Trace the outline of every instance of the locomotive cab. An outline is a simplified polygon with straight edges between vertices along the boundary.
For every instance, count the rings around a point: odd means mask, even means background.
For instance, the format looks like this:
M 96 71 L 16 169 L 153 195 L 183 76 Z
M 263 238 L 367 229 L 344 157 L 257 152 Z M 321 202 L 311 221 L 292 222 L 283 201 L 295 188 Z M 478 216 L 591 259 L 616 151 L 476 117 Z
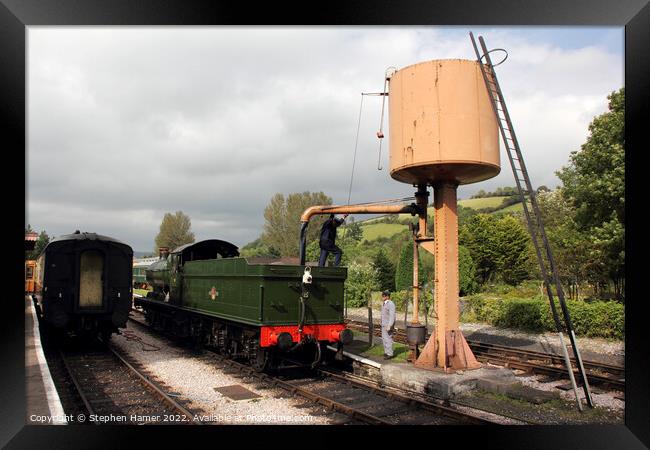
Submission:
M 146 272 L 147 282 L 153 287 L 153 291 L 149 297 L 174 304 L 181 304 L 183 295 L 182 275 L 184 264 L 189 261 L 212 260 L 240 256 L 237 247 L 229 242 L 214 239 L 184 245 L 177 248 L 168 254 L 163 249 L 160 253 L 160 259 L 149 267 Z

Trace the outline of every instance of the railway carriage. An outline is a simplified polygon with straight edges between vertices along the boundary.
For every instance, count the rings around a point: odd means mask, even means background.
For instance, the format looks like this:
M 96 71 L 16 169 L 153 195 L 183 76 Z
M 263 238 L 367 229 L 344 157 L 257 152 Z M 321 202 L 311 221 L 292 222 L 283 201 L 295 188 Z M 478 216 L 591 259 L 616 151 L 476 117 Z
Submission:
M 110 237 L 93 233 L 77 232 L 72 234 L 60 236 L 49 243 L 40 255 L 36 265 L 37 276 L 36 291 L 33 296 L 41 319 L 47 328 L 78 336 L 99 335 L 106 339 L 120 328 L 125 327 L 132 304 L 132 266 L 133 252 L 130 246 Z
M 153 263 L 157 261 L 157 258 L 143 258 L 139 259 L 134 259 L 133 264 L 133 289 L 149 289 L 150 287 L 146 280 L 146 269 Z
M 330 344 L 338 347 L 340 358 L 343 345 L 352 342 L 352 332 L 346 328 L 343 315 L 344 283 L 348 270 L 343 267 L 313 267 L 301 265 L 269 264 L 260 259 L 239 257 L 237 247 L 226 241 L 211 239 L 179 247 L 168 255 L 162 254 L 160 260 L 147 268 L 147 280 L 154 290 L 145 298 L 135 298 L 134 304 L 143 308 L 148 322 L 155 328 L 168 331 L 180 336 L 193 338 L 197 344 L 213 346 L 229 356 L 248 360 L 259 370 L 286 365 L 286 361 L 314 366 L 320 363 L 325 355 L 324 346 Z
M 31 294 L 35 292 L 35 284 L 36 260 L 26 260 L 25 263 L 25 294 Z

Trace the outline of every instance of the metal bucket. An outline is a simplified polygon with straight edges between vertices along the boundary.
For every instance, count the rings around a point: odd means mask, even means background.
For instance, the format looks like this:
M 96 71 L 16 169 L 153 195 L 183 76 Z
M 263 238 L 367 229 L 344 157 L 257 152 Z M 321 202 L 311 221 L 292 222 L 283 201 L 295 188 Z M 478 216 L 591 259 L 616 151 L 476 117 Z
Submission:
M 425 343 L 426 333 L 426 327 L 423 325 L 417 325 L 409 324 L 406 328 L 406 334 L 408 343 L 417 345 Z

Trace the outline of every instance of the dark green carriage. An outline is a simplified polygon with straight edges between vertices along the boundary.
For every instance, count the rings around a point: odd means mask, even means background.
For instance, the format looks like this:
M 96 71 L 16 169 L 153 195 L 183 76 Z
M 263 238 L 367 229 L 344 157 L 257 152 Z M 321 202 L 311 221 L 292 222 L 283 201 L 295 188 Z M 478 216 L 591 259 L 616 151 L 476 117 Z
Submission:
M 133 270 L 133 282 L 134 286 L 138 285 L 138 287 L 146 283 L 146 267 L 138 266 L 134 265 Z

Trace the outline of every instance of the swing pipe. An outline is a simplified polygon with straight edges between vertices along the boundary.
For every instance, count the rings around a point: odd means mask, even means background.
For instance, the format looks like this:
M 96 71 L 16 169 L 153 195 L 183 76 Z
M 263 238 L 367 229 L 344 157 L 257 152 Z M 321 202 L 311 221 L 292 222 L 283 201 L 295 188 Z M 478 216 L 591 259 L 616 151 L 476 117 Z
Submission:
M 385 205 L 381 204 L 365 203 L 366 204 L 344 205 L 318 205 L 310 207 L 303 212 L 300 219 L 301 223 L 300 234 L 300 265 L 305 265 L 306 249 L 306 237 L 309 220 L 316 215 L 339 214 L 400 214 L 405 213 L 413 215 L 411 216 L 419 215 L 421 211 L 420 207 L 414 203 L 406 205 Z

